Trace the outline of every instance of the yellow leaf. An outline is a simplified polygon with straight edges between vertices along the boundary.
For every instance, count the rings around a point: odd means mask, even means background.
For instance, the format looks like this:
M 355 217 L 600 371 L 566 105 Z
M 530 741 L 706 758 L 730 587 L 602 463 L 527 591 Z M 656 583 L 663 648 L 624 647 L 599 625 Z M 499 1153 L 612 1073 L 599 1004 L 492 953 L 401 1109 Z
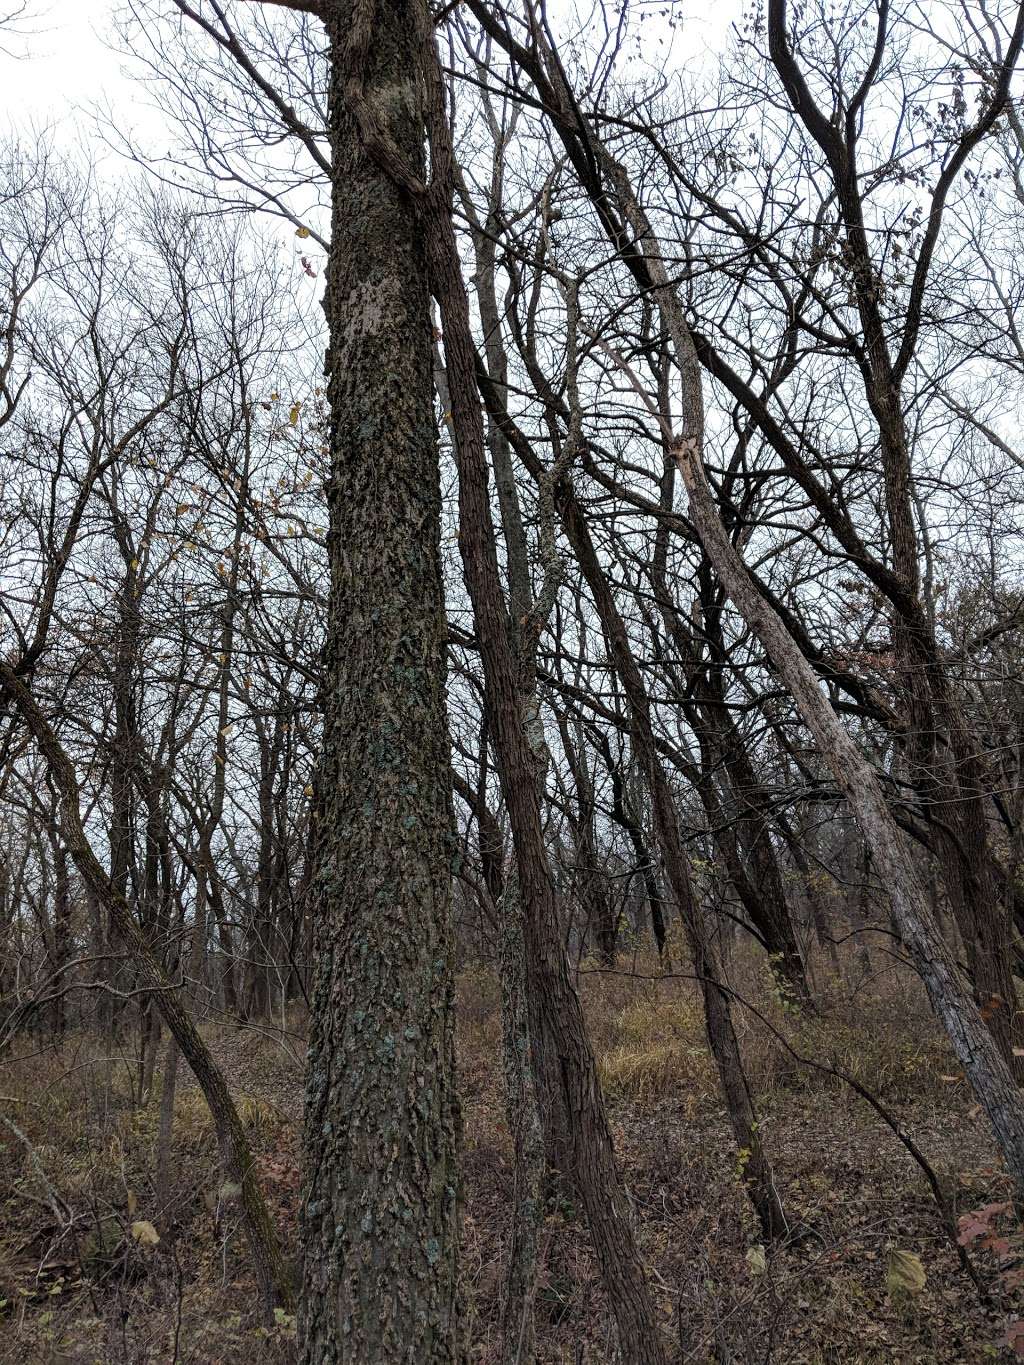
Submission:
M 889 1293 L 917 1295 L 925 1288 L 927 1278 L 920 1258 L 914 1253 L 893 1249 L 889 1254 L 886 1282 Z
M 299 417 L 301 408 L 300 404 L 296 403 L 291 406 L 289 413 L 289 420 L 292 426 L 297 424 Z
M 759 1276 L 767 1273 L 767 1259 L 764 1247 L 760 1244 L 756 1244 L 746 1252 L 745 1259 L 752 1275 Z
M 153 1224 L 146 1220 L 141 1220 L 131 1223 L 131 1234 L 134 1240 L 145 1246 L 153 1247 L 159 1243 L 160 1237 Z
M 307 797 L 312 797 L 314 794 L 314 788 L 312 784 L 307 784 L 304 789 L 304 795 Z

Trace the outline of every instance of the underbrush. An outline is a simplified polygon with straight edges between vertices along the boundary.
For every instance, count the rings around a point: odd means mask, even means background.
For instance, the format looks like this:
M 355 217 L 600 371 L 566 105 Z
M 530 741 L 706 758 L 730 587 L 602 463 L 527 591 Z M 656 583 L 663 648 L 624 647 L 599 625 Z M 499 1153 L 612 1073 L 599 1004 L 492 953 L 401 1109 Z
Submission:
M 847 996 L 836 990 L 817 1001 L 814 1008 L 801 1010 L 781 1001 L 767 976 L 740 962 L 728 981 L 734 1022 L 752 1092 L 762 1101 L 844 1089 L 844 1082 L 835 1072 L 845 1073 L 890 1103 L 946 1099 L 951 1086 L 962 1086 L 962 1077 L 948 1044 L 931 1019 L 921 987 L 908 976 L 891 976 L 873 991 Z M 667 975 L 659 980 L 653 968 L 639 980 L 605 974 L 585 963 L 581 987 L 603 1087 L 608 1099 L 648 1107 L 669 1096 L 691 1108 L 717 1100 L 718 1086 L 714 1063 L 707 1046 L 701 998 L 693 980 Z
M 140 1098 L 135 1067 L 117 1051 L 91 1037 L 76 1037 L 46 1051 L 27 1048 L 4 1064 L 0 1146 L 0 1361 L 39 1362 L 257 1362 L 275 1365 L 293 1358 L 294 1320 L 283 1317 L 268 1326 L 260 1320 L 232 1191 L 219 1180 L 215 1133 L 204 1098 L 182 1070 L 176 1100 L 170 1184 L 162 1193 L 154 1187 L 160 1094 Z M 236 1096 L 240 1114 L 263 1166 L 264 1186 L 274 1196 L 265 1163 L 283 1125 L 273 1106 L 245 1094 Z M 295 1213 L 276 1204 L 287 1237 Z M 297 1163 L 291 1193 L 297 1196 Z
M 899 1143 L 829 1067 L 855 1077 L 911 1127 L 933 1161 L 957 1213 L 1006 1197 L 1006 1184 L 975 1106 L 914 981 L 893 975 L 855 991 L 833 979 L 815 1011 L 795 1011 L 780 999 L 762 962 L 735 954 L 728 965 L 737 1035 L 788 1210 L 807 1235 L 788 1251 L 763 1248 L 739 1178 L 734 1146 L 704 1036 L 702 1002 L 694 981 L 639 960 L 630 973 L 612 973 L 585 962 L 579 978 L 587 1023 L 660 1314 L 686 1361 L 856 1362 L 985 1360 L 998 1357 L 1008 1304 L 984 1307 L 960 1271 L 925 1184 Z M 168 1187 L 155 1185 L 160 1095 L 140 1096 L 138 1060 L 129 1050 L 82 1035 L 45 1050 L 26 1037 L 4 1064 L 0 1116 L 0 1361 L 281 1365 L 294 1359 L 295 1320 L 261 1321 L 236 1209 L 218 1174 L 217 1146 L 204 1100 L 183 1069 L 179 1074 Z M 475 1361 L 497 1364 L 502 1268 L 508 1248 L 512 1169 L 501 1069 L 500 991 L 493 971 L 477 967 L 460 977 L 457 1021 L 465 1190 L 463 1271 Z M 207 1038 L 232 1085 L 282 1241 L 294 1255 L 299 1191 L 302 1021 L 292 1017 L 285 1031 L 206 1027 Z M 614 1336 L 581 1213 L 563 1189 L 546 1209 L 537 1317 L 543 1361 L 612 1361 Z M 895 1295 L 886 1274 L 894 1247 L 919 1258 L 927 1284 L 913 1297 Z

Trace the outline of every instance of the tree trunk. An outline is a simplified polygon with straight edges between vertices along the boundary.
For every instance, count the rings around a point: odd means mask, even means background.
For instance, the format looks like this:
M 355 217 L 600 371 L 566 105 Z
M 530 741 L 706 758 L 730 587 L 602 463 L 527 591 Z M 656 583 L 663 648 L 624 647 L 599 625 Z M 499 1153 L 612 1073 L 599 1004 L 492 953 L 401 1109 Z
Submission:
M 545 1159 L 544 1140 L 530 1038 L 527 1004 L 526 955 L 522 907 L 516 873 L 507 882 L 499 907 L 501 919 L 501 966 L 503 1053 L 507 1111 L 514 1151 L 514 1182 L 511 1242 L 502 1310 L 503 1361 L 511 1365 L 532 1365 L 536 1358 L 535 1301 L 539 1273 L 540 1231 L 543 1222 Z
M 947 948 L 930 909 L 923 888 L 870 765 L 843 728 L 811 669 L 772 607 L 760 596 L 719 518 L 705 478 L 697 440 L 691 437 L 677 443 L 676 454 L 688 493 L 690 516 L 724 587 L 778 671 L 848 801 L 891 899 L 894 921 L 926 987 L 935 1012 L 946 1029 L 957 1056 L 992 1126 L 1021 1200 L 1024 1196 L 1024 1102 L 1008 1065 Z
M 913 322 L 914 302 L 901 337 L 884 313 L 864 201 L 863 177 L 857 159 L 857 140 L 841 120 L 827 119 L 818 107 L 788 40 L 788 0 L 771 0 L 766 13 L 769 51 L 795 114 L 826 157 L 845 231 L 845 247 L 862 333 L 864 393 L 877 426 L 889 544 L 895 580 L 889 591 L 896 670 L 907 718 L 906 750 L 912 781 L 918 793 L 923 817 L 930 825 L 949 900 L 961 931 L 977 1003 L 1010 1069 L 1024 1078 L 1024 1057 L 1016 1056 L 1013 1045 L 1024 1041 L 1024 1023 L 1017 1009 L 1011 962 L 1011 914 L 997 897 L 994 859 L 985 814 L 990 784 L 979 738 L 972 734 L 922 596 L 919 537 L 915 519 L 912 461 L 901 383 L 919 347 L 920 313 Z M 1019 9 L 991 77 L 987 101 L 944 162 L 942 194 L 933 200 L 932 223 L 937 234 L 946 194 L 971 149 L 991 131 L 1005 106 L 1024 41 L 1024 9 Z M 918 261 L 919 275 L 912 293 L 919 302 L 936 237 Z
M 625 784 L 620 767 L 614 762 L 607 738 L 603 733 L 598 736 L 598 745 L 611 779 L 612 791 L 611 817 L 627 835 L 633 848 L 637 868 L 642 878 L 651 919 L 652 931 L 659 957 L 669 966 L 666 955 L 667 937 L 663 898 L 651 852 L 647 846 L 643 830 L 637 818 L 626 803 Z
M 172 1170 L 171 1166 L 174 1114 L 179 1060 L 180 1052 L 173 1036 L 166 1041 L 160 1101 L 155 1166 L 155 1185 L 158 1209 L 164 1211 L 169 1205 L 170 1201 Z
M 457 1307 L 459 1201 L 456 1153 L 458 1110 L 454 1084 L 451 871 L 454 856 L 445 698 L 446 635 L 440 555 L 440 485 L 432 390 L 432 342 L 422 220 L 410 198 L 376 160 L 378 138 L 422 174 L 424 159 L 419 18 L 411 2 L 377 6 L 332 0 L 322 7 L 330 44 L 330 134 L 332 157 L 332 230 L 325 303 L 330 335 L 327 368 L 330 409 L 330 596 L 324 683 L 324 746 L 318 789 L 311 1030 L 307 1081 L 302 1228 L 304 1283 L 300 1354 L 304 1365 L 451 1362 L 462 1358 Z
M 694 893 L 680 836 L 678 815 L 665 772 L 658 758 L 648 696 L 642 675 L 630 648 L 625 627 L 603 573 L 587 524 L 574 496 L 566 485 L 559 493 L 562 522 L 596 606 L 610 654 L 628 700 L 633 724 L 633 742 L 651 794 L 655 828 L 662 852 L 667 880 L 677 901 L 702 994 L 709 1047 L 714 1057 L 741 1161 L 742 1177 L 767 1240 L 785 1238 L 789 1229 L 756 1118 L 731 1017 L 730 997 L 721 984 L 719 970 Z
M 515 849 L 523 909 L 531 1035 L 535 1043 L 545 1126 L 559 1152 L 561 1167 L 582 1197 L 609 1302 L 617 1322 L 621 1354 L 628 1365 L 660 1365 L 667 1357 L 633 1231 L 628 1202 L 618 1174 L 593 1057 L 580 1004 L 569 973 L 560 928 L 555 890 L 544 844 L 534 754 L 527 728 L 541 728 L 538 716 L 524 716 L 519 676 L 502 590 L 489 492 L 484 433 L 475 377 L 475 355 L 467 300 L 451 215 L 452 155 L 438 63 L 426 7 L 422 6 L 420 31 L 427 54 L 432 167 L 435 181 L 426 215 L 432 284 L 441 312 L 459 479 L 459 546 L 478 631 L 485 676 L 485 697 Z
M 0 663 L 0 686 L 17 708 L 43 754 L 61 799 L 61 816 L 66 846 L 87 888 L 107 910 L 112 931 L 121 939 L 145 987 L 152 991 L 160 1011 L 208 1102 L 227 1175 L 241 1188 L 242 1217 L 248 1235 L 257 1283 L 267 1315 L 277 1303 L 289 1307 L 292 1299 L 291 1284 L 260 1189 L 244 1129 L 223 1076 L 197 1030 L 181 998 L 148 945 L 128 905 L 98 861 L 88 841 L 81 820 L 78 784 L 70 761 L 27 687 L 6 664 Z

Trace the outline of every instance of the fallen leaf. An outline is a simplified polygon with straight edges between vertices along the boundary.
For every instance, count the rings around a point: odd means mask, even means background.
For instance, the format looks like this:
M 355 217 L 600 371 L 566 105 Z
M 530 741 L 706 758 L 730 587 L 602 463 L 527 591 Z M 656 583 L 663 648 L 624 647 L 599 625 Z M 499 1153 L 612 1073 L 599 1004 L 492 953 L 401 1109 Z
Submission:
M 889 1293 L 903 1293 L 915 1295 L 923 1290 L 928 1280 L 920 1258 L 914 1253 L 893 1249 L 889 1254 L 886 1282 Z

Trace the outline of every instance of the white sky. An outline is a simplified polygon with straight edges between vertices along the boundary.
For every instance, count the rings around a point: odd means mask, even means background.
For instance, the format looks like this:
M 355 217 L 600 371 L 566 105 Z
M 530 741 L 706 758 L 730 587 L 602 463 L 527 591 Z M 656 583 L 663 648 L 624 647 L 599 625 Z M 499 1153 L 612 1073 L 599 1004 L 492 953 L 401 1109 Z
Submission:
M 111 34 L 114 0 L 30 0 L 31 16 L 19 22 L 16 35 L 0 35 L 0 91 L 2 95 L 2 118 L 10 125 L 52 126 L 61 139 L 73 140 L 79 131 L 88 136 L 88 106 L 108 99 L 129 124 L 158 132 L 160 124 L 144 103 L 140 87 L 120 70 L 124 61 L 104 40 Z M 0 0 L 0 16 L 11 8 L 15 0 Z

